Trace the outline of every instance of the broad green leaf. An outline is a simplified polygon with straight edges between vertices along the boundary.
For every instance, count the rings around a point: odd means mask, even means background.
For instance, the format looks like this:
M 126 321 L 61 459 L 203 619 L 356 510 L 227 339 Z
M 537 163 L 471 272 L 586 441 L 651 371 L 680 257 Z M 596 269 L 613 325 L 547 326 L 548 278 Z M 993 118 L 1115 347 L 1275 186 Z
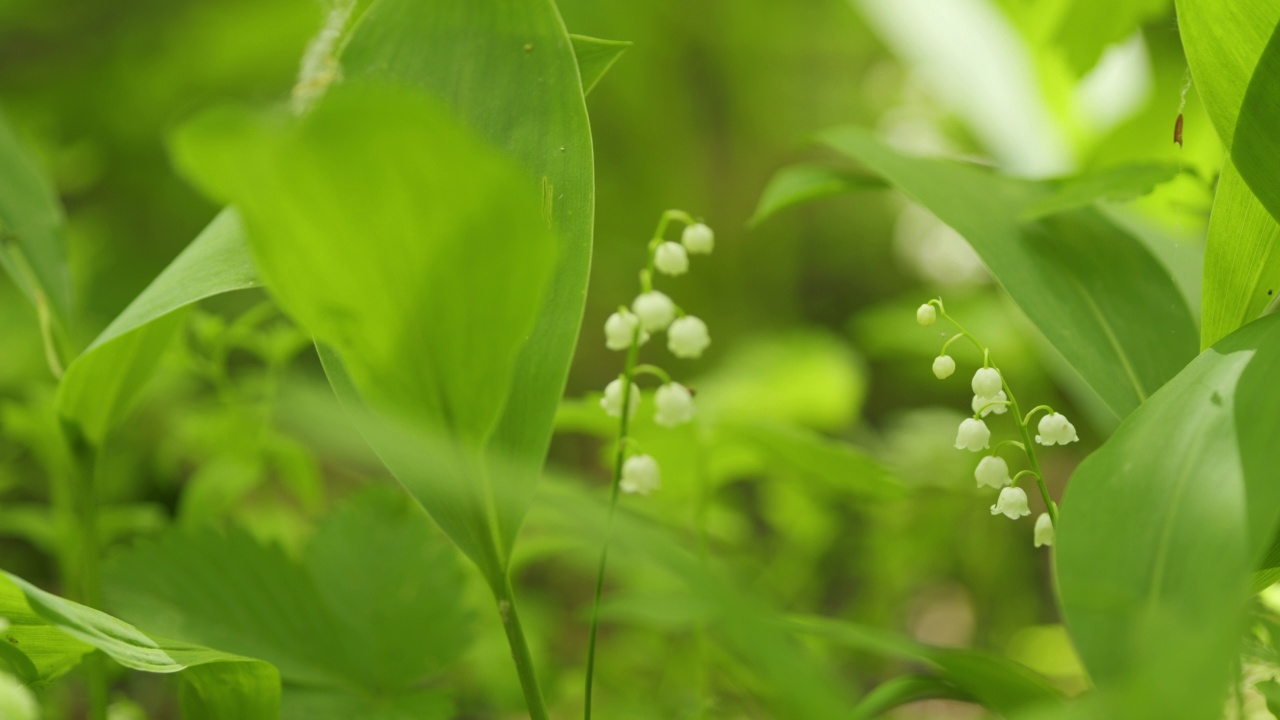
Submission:
M 280 678 L 275 668 L 259 660 L 149 635 L 108 614 L 52 595 L 7 572 L 0 579 L 0 614 L 14 623 L 6 635 L 31 658 L 45 681 L 75 665 L 87 653 L 96 648 L 127 668 L 152 673 L 183 673 L 184 685 L 182 700 L 185 718 L 205 720 L 273 720 L 278 717 L 280 704 Z
M 836 620 L 815 617 L 794 619 L 791 624 L 796 631 L 817 636 L 853 648 L 869 652 L 926 663 L 935 668 L 945 680 L 977 702 L 1005 716 L 1034 706 L 1060 704 L 1063 700 L 1062 694 L 1040 675 L 1027 667 L 1001 656 L 972 650 L 933 647 L 895 636 L 882 631 Z
M 505 407 L 521 400 L 507 397 L 520 380 L 517 362 L 536 322 L 554 262 L 556 242 L 536 201 L 539 186 L 422 94 L 392 87 L 347 83 L 331 89 L 307 116 L 295 122 L 230 110 L 208 114 L 179 131 L 174 143 L 181 167 L 219 199 L 235 202 L 244 216 L 260 274 L 281 307 L 319 340 L 335 348 L 364 400 L 384 415 L 407 418 L 455 438 L 451 468 L 465 474 L 476 490 L 463 518 L 442 518 L 443 505 L 427 486 L 416 496 L 489 576 L 504 565 L 509 539 L 499 536 L 487 509 L 486 473 L 475 458 L 494 432 Z
M 1110 440 L 1079 467 L 1065 491 L 1058 535 L 1057 570 L 1065 622 L 1096 685 L 1114 697 L 1116 716 L 1204 718 L 1219 717 L 1243 625 L 1247 592 L 1253 569 L 1271 543 L 1280 506 L 1280 466 L 1274 434 L 1280 423 L 1280 403 L 1274 379 L 1280 368 L 1280 317 L 1267 317 L 1243 327 L 1208 350 L 1122 423 Z
M 1139 30 L 1141 25 L 1164 14 L 1172 3 L 1168 0 L 1077 0 L 1067 3 L 1043 3 L 1039 5 L 1057 9 L 1059 18 L 1052 39 L 1061 49 L 1071 69 L 1078 77 L 1095 66 L 1103 52 L 1110 46 L 1122 42 Z
M 413 697 L 421 682 L 455 664 L 470 641 L 471 624 L 461 596 L 463 579 L 455 553 L 421 510 L 398 489 L 388 486 L 367 489 L 347 502 L 319 525 L 298 562 L 275 547 L 262 545 L 242 533 L 171 532 L 154 543 L 145 543 L 116 558 L 106 570 L 108 600 L 127 618 L 145 619 L 168 636 L 225 648 L 274 662 L 285 681 L 285 708 L 298 704 L 292 696 L 299 685 L 323 693 L 352 693 L 385 698 Z
M 1238 115 L 1234 137 L 1231 143 L 1231 157 L 1238 171 L 1263 206 L 1267 208 L 1273 219 L 1280 221 L 1280 169 L 1275 161 L 1280 154 L 1280 139 L 1275 130 L 1280 126 L 1280 83 L 1276 82 L 1280 74 L 1280 18 L 1277 18 L 1271 37 L 1254 70 Z
M 819 479 L 834 487 L 871 498 L 899 497 L 903 491 L 901 483 L 890 471 L 859 448 L 849 444 L 829 439 L 808 429 L 765 423 L 746 423 L 724 422 L 716 426 L 717 440 L 729 444 L 742 444 L 762 453 L 767 463 L 783 474 L 797 474 Z
M 978 167 L 954 162 L 908 157 L 890 150 L 860 128 L 839 128 L 823 133 L 824 142 L 885 177 L 965 237 L 1021 309 L 1115 414 L 1122 418 L 1178 372 L 1195 353 L 1195 325 L 1185 301 L 1167 271 L 1142 244 L 1093 208 L 1082 208 L 1025 222 L 1024 216 L 1053 193 L 1046 185 L 1002 176 Z
M 883 683 L 864 696 L 849 716 L 851 720 L 870 720 L 879 716 L 888 711 L 909 703 L 931 699 L 946 699 L 971 701 L 971 698 L 946 680 L 932 676 L 909 675 L 894 678 Z
M 1273 716 L 1280 717 L 1280 684 L 1273 679 L 1269 679 L 1256 683 L 1254 686 L 1255 690 L 1261 694 L 1265 701 L 1267 709 Z
M 107 434 L 124 416 L 158 364 L 163 351 L 184 319 L 183 309 L 209 296 L 256 286 L 257 282 L 238 216 L 234 211 L 225 210 L 132 302 L 84 352 L 69 365 L 59 388 L 58 405 L 60 415 L 78 425 L 82 433 L 95 445 L 101 445 Z
M 1176 166 L 1159 164 L 1134 164 L 1119 166 L 1046 182 L 1053 193 L 1038 201 L 1024 211 L 1024 219 L 1032 219 L 1090 205 L 1100 200 L 1116 202 L 1132 200 L 1152 192 L 1156 185 L 1172 180 L 1178 173 Z
M 823 165 L 809 164 L 799 164 L 783 168 L 773 175 L 762 193 L 752 217 L 748 224 L 753 227 L 783 210 L 801 204 L 857 191 L 887 187 L 883 180 Z
M 591 137 L 578 67 L 569 36 L 552 0 L 496 0 L 482 3 L 469 0 L 381 0 L 361 19 L 341 57 L 346 78 L 389 78 L 424 89 L 460 115 L 471 129 L 515 159 L 540 187 L 542 206 L 559 241 L 554 278 L 533 330 L 518 359 L 515 378 L 492 444 L 498 453 L 521 465 L 510 477 L 491 477 L 495 493 L 520 500 L 502 504 L 497 519 L 499 540 L 511 546 L 534 492 L 533 478 L 542 467 L 582 319 L 590 262 L 594 213 L 594 176 Z
M 64 237 L 64 220 L 61 206 L 52 186 L 20 142 L 4 116 L 0 114 L 0 263 L 28 298 L 36 303 L 42 295 L 64 328 L 71 314 L 71 296 Z
M 1229 158 L 1225 163 L 1215 196 L 1207 235 L 1203 277 L 1201 345 L 1206 348 L 1260 315 L 1276 299 L 1280 286 L 1280 226 L 1255 197 L 1236 170 Z
M 574 34 L 569 36 L 577 61 L 583 93 L 588 94 L 611 68 L 632 43 L 623 41 L 613 41 Z

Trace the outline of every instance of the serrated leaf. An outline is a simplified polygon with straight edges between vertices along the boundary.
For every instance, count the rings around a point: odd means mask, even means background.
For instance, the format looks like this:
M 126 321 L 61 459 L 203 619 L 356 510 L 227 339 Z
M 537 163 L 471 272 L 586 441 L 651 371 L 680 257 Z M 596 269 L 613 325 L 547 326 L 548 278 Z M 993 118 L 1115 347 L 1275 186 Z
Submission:
M 582 35 L 572 34 L 569 36 L 577 62 L 584 94 L 589 94 L 603 77 L 632 44 L 628 42 L 599 39 Z
M 1195 325 L 1185 300 L 1167 271 L 1142 244 L 1094 209 L 1082 208 L 1024 222 L 1025 214 L 1052 193 L 1044 184 L 1005 177 L 972 165 L 904 156 L 885 147 L 863 129 L 839 128 L 822 133 L 825 143 L 878 172 L 965 237 L 1015 302 L 1115 414 L 1122 419 L 1181 369 L 1195 355 Z
M 1280 317 L 1267 317 L 1243 327 L 1208 350 L 1122 423 L 1110 440 L 1079 467 L 1066 490 L 1058 533 L 1057 570 L 1065 621 L 1095 684 L 1116 700 L 1115 716 L 1205 718 L 1220 717 L 1245 615 L 1245 601 L 1253 569 L 1273 539 L 1280 510 L 1280 473 L 1273 428 L 1280 426 L 1280 404 L 1274 379 L 1280 368 Z
M 883 188 L 887 185 L 882 179 L 822 165 L 808 164 L 799 164 L 782 168 L 773 175 L 763 191 L 748 225 L 754 227 L 783 210 L 805 203 L 862 190 Z

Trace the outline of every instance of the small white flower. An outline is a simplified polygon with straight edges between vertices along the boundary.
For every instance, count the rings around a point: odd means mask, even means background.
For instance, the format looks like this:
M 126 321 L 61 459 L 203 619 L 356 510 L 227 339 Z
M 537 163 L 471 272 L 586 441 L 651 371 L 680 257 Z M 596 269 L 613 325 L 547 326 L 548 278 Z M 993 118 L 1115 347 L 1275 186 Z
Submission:
M 688 253 L 701 254 L 710 254 L 714 247 L 714 231 L 702 222 L 684 227 L 681 240 Z
M 657 409 L 655 416 L 655 422 L 666 427 L 674 427 L 689 422 L 693 418 L 695 411 L 692 393 L 683 385 L 676 383 L 668 383 L 659 387 L 655 394 L 655 402 Z
M 631 307 L 645 331 L 660 331 L 670 325 L 675 316 L 676 307 L 673 301 L 666 295 L 657 291 L 650 291 L 637 296 Z
M 658 271 L 671 276 L 681 275 L 687 272 L 689 265 L 688 255 L 685 247 L 678 243 L 672 242 L 662 242 L 655 251 L 654 264 Z
M 986 398 L 990 398 L 994 397 L 1001 392 L 1002 382 L 1000 372 L 994 368 L 985 367 L 976 371 L 971 383 L 972 389 L 975 395 Z
M 614 380 L 607 385 L 600 403 L 602 407 L 610 417 L 621 418 L 623 406 L 623 382 L 620 378 Z M 633 418 L 638 409 L 640 402 L 640 389 L 635 383 L 631 383 L 631 389 L 628 407 L 628 419 Z
M 1055 530 L 1051 518 L 1047 512 L 1040 514 L 1036 521 L 1034 531 L 1034 546 L 1038 548 L 1042 546 L 1053 546 L 1055 541 Z
M 975 470 L 974 474 L 978 487 L 987 486 L 998 489 L 1012 484 L 1008 466 L 1005 460 L 997 456 L 987 456 L 982 459 Z
M 668 329 L 668 347 L 673 354 L 680 358 L 693 359 L 698 358 L 710 343 L 708 329 L 705 323 L 697 317 L 691 316 L 686 316 L 677 319 L 671 323 Z
M 956 368 L 954 360 L 948 355 L 939 355 L 933 362 L 932 369 L 935 376 L 939 379 L 945 379 L 951 376 L 954 372 Z
M 1001 492 L 996 503 L 990 509 L 992 515 L 1002 514 L 1011 519 L 1016 519 L 1030 514 L 1027 495 L 1020 487 L 1006 487 Z
M 1038 424 L 1039 433 L 1035 438 L 1037 443 L 1048 446 L 1056 444 L 1066 445 L 1079 439 L 1073 425 L 1061 414 L 1054 412 L 1041 418 Z
M 634 455 L 625 461 L 622 470 L 619 487 L 624 493 L 647 495 L 661 487 L 660 470 L 656 461 L 650 455 Z
M 975 395 L 972 401 L 971 406 L 974 413 L 978 413 L 981 409 L 981 417 L 985 417 L 992 413 L 999 415 L 1006 413 L 1008 405 L 1004 404 L 993 404 L 1007 402 L 1007 396 L 1004 391 L 1000 391 L 995 397 L 984 397 Z
M 641 320 L 629 311 L 622 310 L 611 314 L 605 323 L 606 347 L 611 350 L 624 350 L 630 347 L 634 338 L 636 329 Z M 639 340 L 641 345 L 647 341 L 649 336 L 647 332 L 641 330 Z
M 933 305 L 929 304 L 923 304 L 918 308 L 916 318 L 919 325 L 926 327 L 933 325 L 936 320 L 936 311 Z
M 965 449 L 975 452 L 989 448 L 990 432 L 984 422 L 978 419 L 968 418 L 960 424 L 955 445 L 956 449 Z

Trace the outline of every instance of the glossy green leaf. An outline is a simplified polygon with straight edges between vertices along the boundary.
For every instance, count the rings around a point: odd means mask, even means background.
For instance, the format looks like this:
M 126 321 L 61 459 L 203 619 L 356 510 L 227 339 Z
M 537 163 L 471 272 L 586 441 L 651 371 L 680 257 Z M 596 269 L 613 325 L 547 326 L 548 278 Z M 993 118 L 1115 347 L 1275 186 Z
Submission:
M 182 701 L 185 717 L 203 720 L 273 720 L 278 717 L 280 704 L 280 678 L 275 668 L 260 660 L 149 635 L 108 614 L 52 595 L 6 572 L 0 579 L 0 616 L 13 619 L 7 638 L 30 657 L 45 681 L 75 665 L 86 654 L 96 648 L 127 668 L 152 673 L 183 673 L 184 687 Z
M 124 416 L 158 364 L 162 353 L 184 320 L 183 309 L 209 296 L 256 286 L 257 282 L 239 218 L 233 210 L 225 210 L 149 285 L 67 369 L 59 388 L 58 405 L 60 415 L 78 425 L 83 434 L 95 445 L 101 445 L 107 434 Z
M 1238 171 L 1263 206 L 1267 208 L 1273 219 L 1280 221 L 1280 168 L 1275 161 L 1280 155 L 1280 140 L 1275 129 L 1280 126 L 1280 83 L 1276 82 L 1280 74 L 1280 17 L 1276 18 L 1271 37 L 1255 67 L 1238 115 L 1234 137 L 1231 143 L 1231 157 Z
M 320 341 L 335 348 L 364 400 L 386 415 L 407 418 L 455 437 L 450 465 L 478 489 L 461 517 L 444 517 L 447 509 L 427 484 L 416 497 L 490 576 L 503 565 L 510 539 L 496 537 L 486 505 L 486 473 L 475 458 L 495 430 L 518 375 L 516 363 L 535 324 L 554 261 L 557 243 L 537 205 L 537 185 L 418 91 L 348 83 L 331 89 L 306 117 L 296 122 L 232 111 L 208 114 L 180 131 L 174 143 L 181 166 L 219 198 L 236 202 L 245 219 L 261 277 L 281 306 Z M 376 238 L 376 243 L 351 242 L 356 237 Z
M 20 142 L 4 116 L 0 114 L 0 263 L 28 298 L 35 302 L 40 294 L 46 298 L 55 316 L 65 326 L 71 312 L 71 297 L 64 236 L 64 220 L 61 205 L 52 186 Z
M 569 35 L 576 58 L 584 94 L 589 94 L 632 43 L 594 38 L 582 35 Z
M 496 493 L 519 500 L 501 505 L 497 517 L 499 539 L 510 547 L 536 488 L 532 479 L 542 467 L 582 319 L 590 263 L 594 212 L 594 175 L 591 137 L 580 77 L 571 42 L 553 0 L 498 0 L 480 3 L 469 0 L 381 0 L 362 18 L 342 55 L 346 78 L 389 78 L 427 91 L 463 118 L 469 127 L 517 161 L 540 188 L 542 207 L 559 241 L 553 280 L 533 330 L 517 361 L 515 380 L 491 445 L 520 467 L 511 477 L 491 477 Z
M 1280 403 L 1274 379 L 1280 371 L 1280 317 L 1269 317 L 1253 322 L 1214 345 L 1121 424 L 1110 440 L 1078 468 L 1062 502 L 1057 567 L 1063 612 L 1080 655 L 1096 684 L 1114 697 L 1116 716 L 1202 718 L 1219 717 L 1243 625 L 1246 595 L 1254 567 L 1270 545 L 1280 513 L 1280 465 L 1273 429 L 1280 425 Z
M 107 569 L 107 599 L 126 617 L 146 620 L 168 636 L 229 649 L 273 662 L 286 681 L 285 708 L 305 701 L 292 699 L 296 684 L 318 692 L 394 697 L 413 696 L 420 682 L 456 663 L 470 641 L 471 624 L 461 596 L 463 580 L 457 556 L 422 511 L 395 487 L 385 486 L 367 489 L 343 505 L 318 526 L 299 562 L 240 533 L 173 532 L 118 556 Z
M 954 162 L 908 157 L 888 149 L 864 130 L 841 127 L 822 134 L 826 143 L 877 172 L 965 236 L 1015 302 L 1117 416 L 1124 417 L 1173 376 L 1195 355 L 1195 326 L 1186 303 L 1167 270 L 1136 240 L 1093 208 L 1083 208 L 1024 222 L 1023 217 L 1053 193 L 1046 185 L 1005 177 L 978 167 Z
M 1280 226 L 1256 198 L 1228 158 L 1225 163 L 1215 196 L 1207 237 L 1203 274 L 1203 306 L 1201 336 L 1201 347 L 1208 347 L 1261 314 L 1276 299 L 1280 287 Z
M 968 701 L 972 699 L 946 680 L 932 676 L 910 675 L 894 678 L 883 683 L 864 696 L 849 716 L 850 720 L 870 720 L 900 706 L 914 702 L 931 699 L 946 699 Z
M 795 630 L 864 651 L 926 663 L 937 669 L 941 677 L 975 701 L 1005 716 L 1036 706 L 1061 704 L 1063 695 L 1044 678 L 1027 667 L 1001 656 L 973 650 L 932 647 L 877 630 L 835 620 L 814 617 L 796 619 L 792 623 Z
M 857 191 L 887 187 L 883 180 L 832 167 L 813 164 L 800 164 L 782 168 L 772 176 L 762 193 L 748 225 L 754 227 L 781 211 L 801 204 Z

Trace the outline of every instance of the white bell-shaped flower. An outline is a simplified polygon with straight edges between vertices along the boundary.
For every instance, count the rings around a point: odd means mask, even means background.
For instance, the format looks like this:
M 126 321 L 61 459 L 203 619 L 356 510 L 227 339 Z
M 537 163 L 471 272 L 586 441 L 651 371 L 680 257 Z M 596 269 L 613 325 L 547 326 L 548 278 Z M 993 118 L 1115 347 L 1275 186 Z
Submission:
M 1042 546 L 1053 546 L 1055 541 L 1055 529 L 1048 512 L 1040 514 L 1036 521 L 1034 529 L 1034 546 L 1038 548 Z
M 991 433 L 983 421 L 979 419 L 967 418 L 960 424 L 955 445 L 956 449 L 966 449 L 977 453 L 988 448 Z
M 976 371 L 971 383 L 972 390 L 976 396 L 989 398 L 994 397 L 1001 392 L 1002 384 L 1002 380 L 999 371 L 994 368 L 985 367 Z
M 714 233 L 711 228 L 701 222 L 685 227 L 682 233 L 681 241 L 688 252 L 696 254 L 710 254 L 714 247 Z
M 650 291 L 637 296 L 632 305 L 632 310 L 639 320 L 644 330 L 656 332 L 665 329 L 675 317 L 676 307 L 673 301 L 666 295 L 658 291 Z
M 669 350 L 678 358 L 693 359 L 698 358 L 711 342 L 706 324 L 699 318 L 692 316 L 686 316 L 677 319 L 671 323 L 667 331 Z
M 1078 440 L 1076 429 L 1064 416 L 1055 412 L 1043 416 L 1037 425 L 1039 433 L 1035 439 L 1037 443 L 1048 446 L 1056 444 L 1065 445 Z
M 609 350 L 624 350 L 630 347 L 635 337 L 635 332 L 640 323 L 640 319 L 630 311 L 621 310 L 610 315 L 605 324 L 606 345 Z M 641 329 L 639 339 L 641 345 L 648 340 L 648 333 Z
M 976 468 L 974 474 L 978 487 L 987 486 L 999 489 L 1012 484 L 1008 466 L 1005 460 L 997 456 L 987 456 L 982 459 Z
M 684 246 L 674 242 L 663 242 L 656 249 L 654 259 L 654 265 L 659 272 L 672 276 L 677 276 L 687 273 L 689 266 L 688 255 Z
M 665 384 L 659 387 L 655 394 L 655 402 L 657 409 L 655 415 L 655 423 L 667 427 L 674 427 L 689 422 L 694 417 L 695 409 L 692 392 L 683 385 L 674 382 Z
M 918 308 L 916 318 L 919 325 L 925 327 L 933 325 L 936 321 L 936 311 L 933 305 L 929 304 L 923 304 Z
M 602 407 L 610 417 L 621 418 L 624 403 L 623 392 L 623 382 L 621 378 L 614 380 L 607 385 L 600 403 Z M 640 402 L 640 389 L 633 381 L 628 404 L 628 419 L 633 418 L 638 409 Z
M 951 376 L 954 372 L 956 368 L 955 362 L 949 355 L 940 355 L 934 359 L 932 366 L 932 370 L 935 376 L 939 379 L 945 379 Z
M 996 503 L 990 509 L 992 515 L 1002 514 L 1011 519 L 1015 519 L 1029 515 L 1028 500 L 1026 493 L 1019 487 L 1006 487 L 1001 491 Z
M 623 465 L 619 486 L 624 493 L 646 495 L 661 487 L 660 469 L 656 461 L 650 455 L 635 455 L 628 458 Z
M 1004 391 L 1000 391 L 995 397 L 984 397 L 975 395 L 972 401 L 971 406 L 974 413 L 979 413 L 981 410 L 981 417 L 985 417 L 993 413 L 998 415 L 1003 414 L 1007 411 L 1007 396 Z

